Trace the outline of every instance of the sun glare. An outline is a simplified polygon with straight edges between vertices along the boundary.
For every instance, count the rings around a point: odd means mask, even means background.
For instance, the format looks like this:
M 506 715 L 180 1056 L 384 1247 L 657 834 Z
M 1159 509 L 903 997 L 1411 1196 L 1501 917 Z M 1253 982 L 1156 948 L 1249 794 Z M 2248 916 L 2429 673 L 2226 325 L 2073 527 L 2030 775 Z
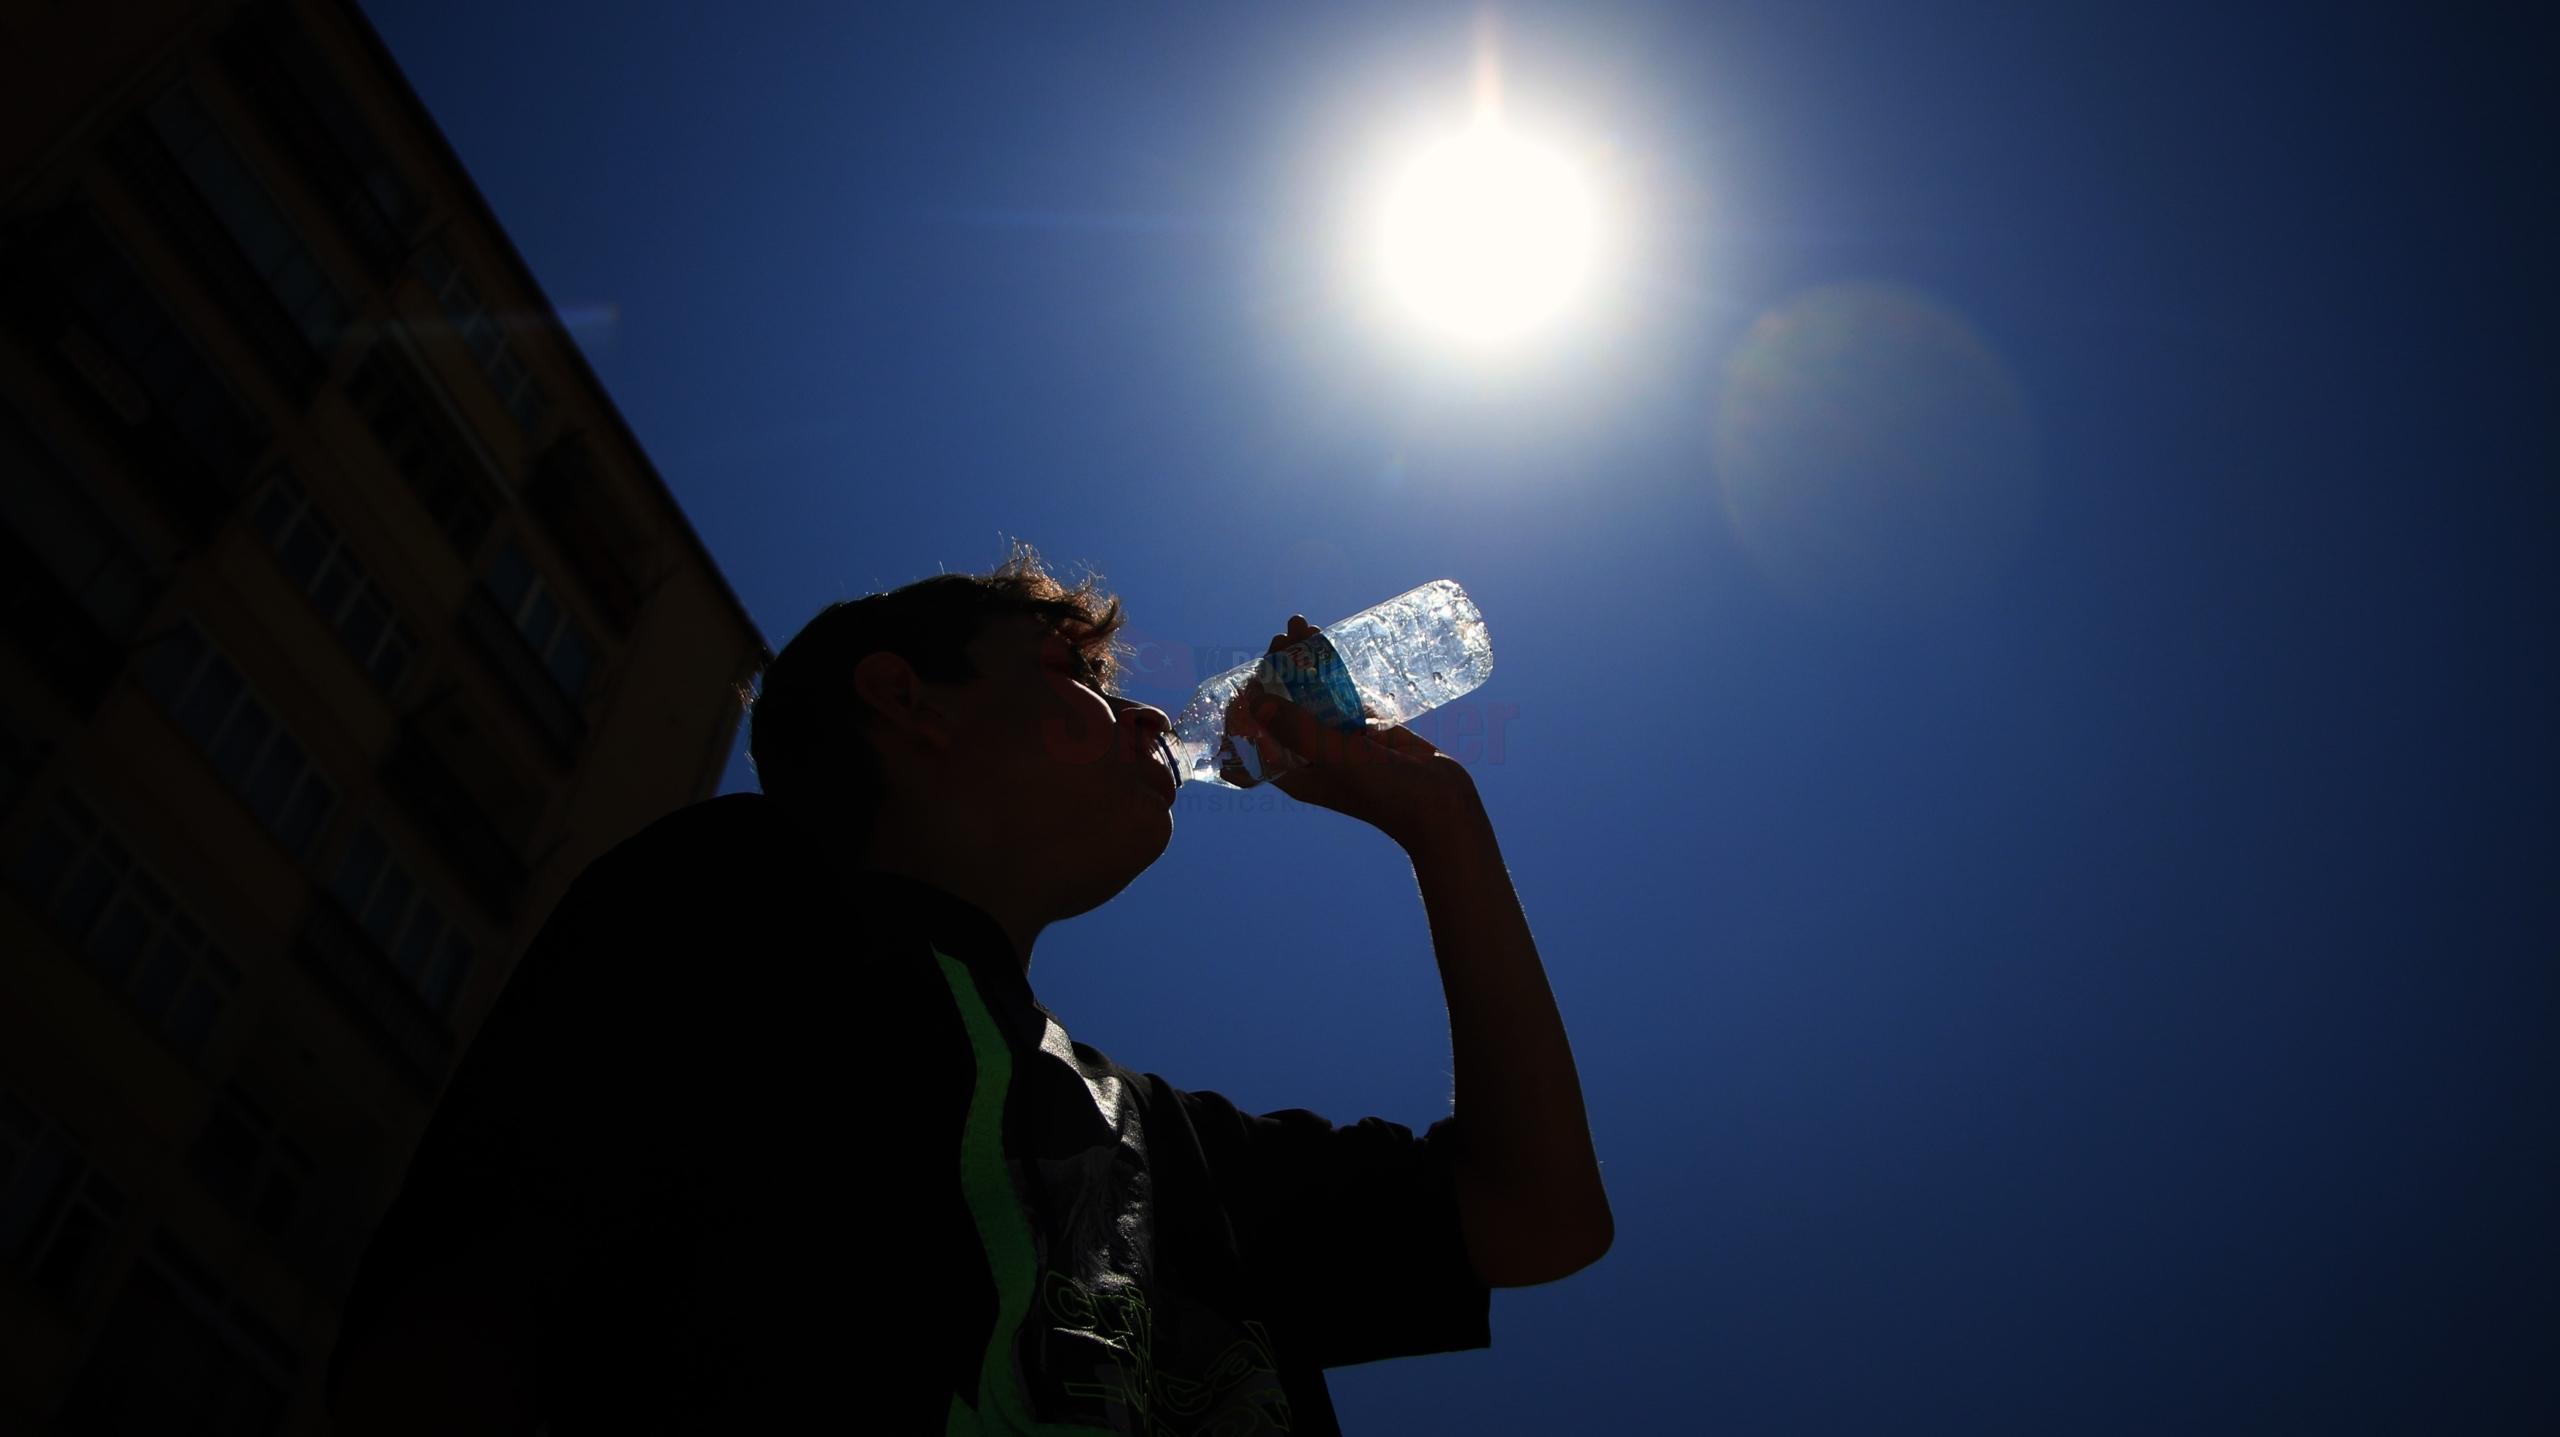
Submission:
M 1568 310 L 1586 282 L 1594 245 L 1595 219 L 1587 185 L 1562 153 L 1512 134 L 1497 118 L 1480 117 L 1470 129 L 1421 149 L 1401 172 L 1388 196 L 1382 224 L 1382 256 L 1388 287 L 1413 317 L 1435 331 L 1479 345 L 1503 344 L 1539 329 Z

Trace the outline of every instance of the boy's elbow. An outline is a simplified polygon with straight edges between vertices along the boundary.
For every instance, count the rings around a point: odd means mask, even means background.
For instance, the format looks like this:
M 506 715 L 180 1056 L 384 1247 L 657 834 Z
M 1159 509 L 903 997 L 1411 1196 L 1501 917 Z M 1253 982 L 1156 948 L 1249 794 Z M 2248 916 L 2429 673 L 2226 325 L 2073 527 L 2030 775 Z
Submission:
M 1591 1223 L 1571 1229 L 1560 1241 L 1555 1271 L 1549 1281 L 1572 1275 L 1594 1265 L 1604 1257 L 1614 1244 L 1614 1221 L 1605 1208 Z
M 1485 1180 L 1462 1168 L 1457 1175 L 1456 1195 L 1468 1252 L 1480 1278 L 1491 1287 L 1529 1286 L 1559 1280 L 1597 1263 L 1614 1245 L 1614 1218 L 1605 1193 L 1596 1183 L 1567 1192 L 1546 1191 L 1528 1195 Z
M 1502 1228 L 1479 1228 L 1469 1233 L 1469 1250 L 1480 1279 L 1489 1287 L 1522 1287 L 1557 1281 L 1596 1264 L 1614 1245 L 1614 1224 L 1605 1210 L 1591 1221 L 1580 1223 L 1528 1223 Z

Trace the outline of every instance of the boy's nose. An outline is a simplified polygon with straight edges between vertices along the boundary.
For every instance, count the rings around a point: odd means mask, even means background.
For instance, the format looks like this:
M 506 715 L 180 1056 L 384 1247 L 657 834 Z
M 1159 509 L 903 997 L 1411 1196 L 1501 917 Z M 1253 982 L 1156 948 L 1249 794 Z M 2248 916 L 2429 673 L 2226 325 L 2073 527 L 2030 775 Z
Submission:
M 1173 727 L 1172 719 L 1164 710 L 1142 702 L 1121 701 L 1120 723 L 1127 735 L 1129 758 L 1142 761 L 1160 761 Z
M 1162 709 L 1141 702 L 1122 700 L 1122 722 L 1134 728 L 1134 745 L 1141 751 L 1152 748 L 1162 736 L 1169 735 L 1173 726 L 1170 716 Z

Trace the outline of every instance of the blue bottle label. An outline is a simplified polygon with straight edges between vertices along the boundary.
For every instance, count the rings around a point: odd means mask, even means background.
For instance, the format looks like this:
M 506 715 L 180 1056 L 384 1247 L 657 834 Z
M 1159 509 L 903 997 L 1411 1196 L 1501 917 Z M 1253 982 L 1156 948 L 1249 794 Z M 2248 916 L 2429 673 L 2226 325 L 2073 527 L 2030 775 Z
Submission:
M 1339 655 L 1327 637 L 1319 633 L 1262 657 L 1256 679 L 1266 691 L 1279 694 L 1301 705 L 1330 727 L 1347 731 L 1359 731 L 1366 727 L 1362 699 Z

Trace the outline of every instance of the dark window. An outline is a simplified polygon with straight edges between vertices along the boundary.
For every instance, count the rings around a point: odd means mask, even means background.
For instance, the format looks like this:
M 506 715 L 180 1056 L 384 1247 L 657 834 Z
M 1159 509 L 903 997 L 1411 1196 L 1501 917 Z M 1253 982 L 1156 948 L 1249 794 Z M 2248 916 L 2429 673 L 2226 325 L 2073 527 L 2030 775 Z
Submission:
M 550 746 L 554 759 L 566 762 L 584 735 L 584 719 L 563 684 L 584 683 L 586 666 L 582 637 L 567 648 L 548 653 L 536 647 L 524 624 L 540 587 L 522 557 L 510 547 L 486 573 L 460 614 L 461 627 Z
M 195 920 L 176 904 L 163 884 L 134 860 L 125 844 L 70 794 L 55 794 L 12 866 L 12 881 L 50 921 L 67 946 L 87 960 L 102 980 L 122 992 L 141 1018 L 187 1057 L 200 1057 L 213 1024 L 240 987 L 240 973 Z
M 224 36 L 220 48 L 225 62 L 281 152 L 291 156 L 306 181 L 353 243 L 371 260 L 377 273 L 387 276 L 401 264 L 424 211 L 326 59 L 285 5 L 258 5 Z
M 262 1110 L 235 1093 L 228 1092 L 216 1104 L 190 1156 L 190 1165 L 201 1180 L 227 1202 L 244 1209 L 254 1200 L 272 1127 Z
M 181 84 L 165 93 L 147 112 L 152 128 L 313 351 L 325 355 L 344 328 L 346 305 L 260 184 L 216 128 L 192 93 Z
M 388 604 L 340 534 L 314 508 L 299 484 L 280 470 L 270 478 L 251 505 L 252 520 L 289 578 L 303 589 L 351 657 L 388 696 L 396 696 L 399 683 L 418 647 L 413 634 L 393 616 Z
M 314 1166 L 308 1154 L 290 1140 L 279 1138 L 272 1152 L 264 1186 L 251 1217 L 254 1225 L 274 1239 L 284 1240 L 297 1236 L 305 1193 L 309 1190 Z
M 593 662 L 593 648 L 582 629 L 558 601 L 554 591 L 514 543 L 501 548 L 485 580 L 489 592 L 564 696 L 574 701 L 582 696 Z
M 65 1402 L 58 1429 L 70 1434 L 186 1433 L 193 1437 L 264 1437 L 280 1428 L 298 1358 L 276 1333 L 163 1235 L 153 1256 L 132 1268 L 114 1310 Z
M 352 861 L 340 873 L 348 884 L 333 885 L 333 894 L 313 903 L 294 945 L 295 957 L 336 999 L 372 1028 L 401 1075 L 423 1096 L 433 1098 L 451 1064 L 454 1045 L 450 1030 L 422 992 L 401 979 L 334 890 L 353 884 L 362 903 L 371 879 L 358 884 L 362 868 Z
M 139 630 L 160 588 L 159 578 L 73 477 L 58 451 L 40 440 L 16 410 L 0 405 L 0 472 L 10 476 L 0 487 L 0 622 L 77 711 L 88 714 L 122 665 L 125 646 Z
M 387 345 L 377 345 L 360 363 L 348 383 L 348 395 L 389 459 L 462 557 L 471 559 L 490 525 L 496 506 L 495 484 L 488 465 L 422 373 Z
M 493 559 L 484 582 L 502 610 L 513 616 L 522 606 L 531 592 L 535 581 L 531 567 L 517 546 L 509 544 L 502 547 Z
M 108 150 L 128 186 L 148 205 L 233 318 L 281 387 L 298 399 L 307 396 L 322 373 L 322 360 L 341 337 L 348 311 L 344 301 L 242 157 L 227 141 L 188 84 L 174 84 L 112 135 Z
M 377 830 L 368 824 L 359 828 L 330 888 L 350 915 L 361 912 L 367 896 L 371 893 L 388 859 L 387 849 Z
M 18 799 L 32 784 L 45 759 L 45 749 L 8 729 L 0 728 L 0 818 L 13 810 Z
M 66 371 L 66 383 L 102 424 L 123 437 L 134 472 L 193 534 L 203 535 L 228 514 L 266 440 L 265 430 L 168 315 L 115 244 L 87 213 L 71 209 L 49 217 L 29 235 L 0 251 L 0 286 L 15 324 L 38 351 L 52 355 Z
M 334 805 L 337 793 L 229 662 L 192 622 L 182 624 L 147 651 L 139 670 L 144 686 L 213 763 L 214 768 L 268 830 L 296 857 L 305 857 Z
M 548 409 L 541 387 L 519 359 L 509 332 L 517 320 L 491 313 L 441 246 L 432 242 L 420 248 L 418 270 L 429 288 L 436 294 L 440 308 L 511 415 L 528 435 L 537 429 Z
M 334 897 L 372 943 L 379 955 L 438 1016 L 446 1015 L 474 954 L 467 937 L 451 924 L 443 910 L 369 824 L 360 831 L 330 888 Z
M 125 1205 L 122 1191 L 89 1167 L 78 1138 L 46 1120 L 15 1094 L 0 1091 L 0 1256 L 60 1302 L 77 1309 L 86 1306 L 101 1276 Z
M 618 633 L 627 633 L 661 563 L 647 528 L 633 517 L 607 474 L 599 470 L 584 442 L 572 436 L 552 445 L 540 458 L 524 498 L 595 604 L 597 615 Z
M 384 789 L 395 797 L 417 827 L 436 844 L 447 864 L 489 915 L 503 922 L 515 912 L 530 876 L 514 841 L 483 804 L 488 794 L 463 778 L 429 737 L 426 725 L 406 722 L 380 770 Z M 413 931 L 394 952 L 395 961 L 424 990 L 423 975 L 431 969 L 424 956 L 434 947 Z
M 38 438 L 14 409 L 0 408 L 0 466 L 11 478 L 0 490 L 0 520 L 15 530 L 95 623 L 120 641 L 136 633 L 158 588 L 157 579 L 114 524 L 74 479 L 58 451 Z
M 297 1240 L 303 1196 L 310 1186 L 314 1165 L 305 1150 L 282 1135 L 267 1111 L 233 1085 L 221 1093 L 189 1158 L 190 1168 L 225 1205 L 279 1243 Z

